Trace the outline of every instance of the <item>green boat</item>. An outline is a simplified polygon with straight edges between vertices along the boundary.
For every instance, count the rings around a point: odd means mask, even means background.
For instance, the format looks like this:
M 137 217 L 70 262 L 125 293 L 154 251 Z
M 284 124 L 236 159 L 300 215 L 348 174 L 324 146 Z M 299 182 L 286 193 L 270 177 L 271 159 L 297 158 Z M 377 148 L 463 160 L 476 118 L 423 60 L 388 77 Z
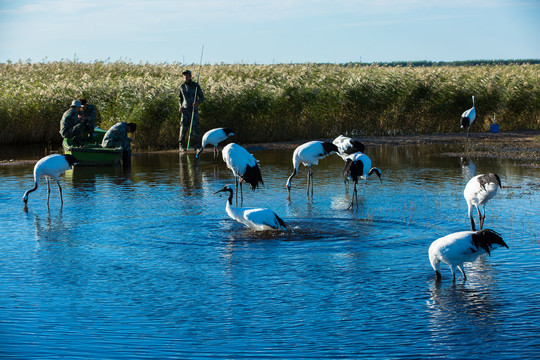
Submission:
M 74 155 L 78 161 L 79 165 L 99 166 L 106 165 L 115 165 L 121 162 L 123 151 L 123 147 L 111 148 L 104 148 L 100 146 L 106 131 L 97 127 L 95 127 L 92 140 L 83 142 L 81 145 L 73 145 L 73 139 L 64 139 L 63 142 L 64 153 Z

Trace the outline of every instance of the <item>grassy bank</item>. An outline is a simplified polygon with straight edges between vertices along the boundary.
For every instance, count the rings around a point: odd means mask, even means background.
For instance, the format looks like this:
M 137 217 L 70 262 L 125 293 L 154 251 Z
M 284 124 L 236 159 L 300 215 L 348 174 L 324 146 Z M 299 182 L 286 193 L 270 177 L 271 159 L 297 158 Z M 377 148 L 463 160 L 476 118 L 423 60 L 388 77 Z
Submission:
M 442 133 L 458 131 L 460 114 L 471 106 L 471 95 L 475 95 L 478 116 L 472 131 L 487 131 L 495 113 L 502 130 L 540 129 L 540 64 L 415 67 L 407 66 L 307 64 L 287 65 L 238 65 L 204 65 L 200 81 L 207 99 L 200 107 L 201 132 L 220 126 L 228 126 L 237 130 L 235 141 L 243 143 L 331 137 L 339 134 L 378 135 Z M 136 64 L 120 62 L 108 63 L 101 62 L 87 63 L 65 61 L 40 64 L 14 63 L 0 64 L 0 144 L 60 143 L 58 128 L 62 114 L 74 98 L 85 97 L 98 108 L 101 127 L 106 128 L 119 121 L 137 122 L 136 146 L 140 149 L 163 149 L 176 147 L 179 127 L 177 89 L 182 80 L 181 72 L 184 67 L 177 64 Z

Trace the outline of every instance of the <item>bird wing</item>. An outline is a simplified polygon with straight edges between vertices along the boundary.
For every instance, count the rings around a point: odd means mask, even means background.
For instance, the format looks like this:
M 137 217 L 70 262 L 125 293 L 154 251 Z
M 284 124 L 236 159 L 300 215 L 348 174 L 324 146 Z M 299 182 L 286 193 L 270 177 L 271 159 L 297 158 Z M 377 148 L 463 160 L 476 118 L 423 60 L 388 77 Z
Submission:
M 490 254 L 490 250 L 494 249 L 500 246 L 504 246 L 508 249 L 508 245 L 504 241 L 500 235 L 500 234 L 490 229 L 484 229 L 471 234 L 472 241 L 476 248 L 478 249 L 482 248 L 486 251 L 489 256 Z
M 240 175 L 244 173 L 247 165 L 254 167 L 258 164 L 258 162 L 253 155 L 249 153 L 246 149 L 234 143 L 229 144 L 223 149 L 222 154 L 223 159 L 226 163 L 228 168 L 237 174 Z
M 247 209 L 244 213 L 245 220 L 252 224 L 253 224 L 252 228 L 260 230 L 264 230 L 269 228 L 278 230 L 283 228 L 284 222 L 279 218 L 275 212 L 269 209 L 263 208 L 255 208 L 251 209 Z
M 472 109 L 469 109 L 463 112 L 461 117 L 466 117 L 468 118 L 470 113 Z
M 333 140 L 333 144 L 337 146 L 339 153 L 341 154 L 345 153 L 346 149 L 350 146 L 350 141 L 351 139 L 342 135 L 340 135 L 335 139 Z
M 430 252 L 437 253 L 441 260 L 446 263 L 450 262 L 455 263 L 462 263 L 466 261 L 470 261 L 479 254 L 477 248 L 472 241 L 471 235 L 475 232 L 469 231 L 461 231 L 463 232 L 458 232 L 447 235 L 435 241 L 430 248 Z
M 462 114 L 462 118 L 468 118 L 471 123 L 475 119 L 476 115 L 475 109 L 474 107 L 472 108 L 467 110 Z
M 53 154 L 43 158 L 35 164 L 34 171 L 34 178 L 38 181 L 41 176 L 47 176 L 56 180 L 58 180 L 58 176 L 67 170 L 71 169 L 71 165 L 69 163 L 66 159 L 64 155 L 58 154 Z
M 228 137 L 226 133 L 223 130 L 223 128 L 219 128 L 215 129 L 212 129 L 205 133 L 202 140 L 203 144 L 211 144 L 215 146 L 217 146 L 220 142 L 224 140 Z
M 300 160 L 305 166 L 311 165 L 318 165 L 318 161 L 326 156 L 323 146 L 321 141 L 311 141 L 300 146 L 297 150 L 298 150 L 297 154 Z

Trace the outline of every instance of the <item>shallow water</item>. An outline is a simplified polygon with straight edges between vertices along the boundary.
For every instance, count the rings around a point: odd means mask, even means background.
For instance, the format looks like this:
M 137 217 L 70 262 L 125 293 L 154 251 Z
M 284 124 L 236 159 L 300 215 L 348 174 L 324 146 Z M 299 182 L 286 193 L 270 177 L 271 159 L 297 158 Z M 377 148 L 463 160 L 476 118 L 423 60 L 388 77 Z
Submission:
M 284 185 L 291 171 L 292 150 L 251 150 L 260 161 L 265 186 L 254 192 L 244 189 L 244 206 L 272 207 L 289 225 L 290 231 L 271 234 L 251 232 L 227 217 L 225 209 L 226 196 L 211 195 L 225 184 L 234 184 L 234 178 L 221 160 L 215 163 L 209 150 L 197 162 L 191 154 L 137 154 L 130 169 L 77 167 L 63 176 L 64 206 L 60 207 L 56 184 L 52 184 L 51 205 L 47 210 L 45 182 L 30 196 L 28 213 L 23 211 L 22 194 L 32 186 L 32 165 L 0 166 L 3 185 L 0 189 L 0 239 L 0 355 L 5 358 L 235 358 L 273 357 L 278 358 L 533 358 L 540 354 L 539 313 L 540 171 L 509 160 L 452 158 L 438 155 L 450 148 L 437 146 L 369 147 L 366 152 L 383 172 L 383 187 L 375 177 L 359 185 L 360 208 L 348 211 L 352 187 L 347 193 L 341 177 L 343 161 L 334 154 L 314 166 L 314 200 L 308 201 L 305 191 L 307 169 L 302 166 L 294 179 L 290 203 Z M 468 279 L 452 281 L 449 268 L 443 266 L 443 280 L 437 283 L 427 255 L 428 246 L 438 237 L 470 228 L 462 190 L 470 177 L 484 172 L 498 172 L 505 188 L 487 204 L 486 227 L 499 231 L 511 249 L 502 249 L 465 267 Z

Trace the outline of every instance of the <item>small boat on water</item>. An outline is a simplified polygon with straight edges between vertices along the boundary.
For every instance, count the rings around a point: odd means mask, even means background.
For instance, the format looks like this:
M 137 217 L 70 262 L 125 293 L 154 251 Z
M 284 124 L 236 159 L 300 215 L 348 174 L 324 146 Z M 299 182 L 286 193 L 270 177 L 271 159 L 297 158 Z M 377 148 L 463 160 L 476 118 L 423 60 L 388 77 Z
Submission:
M 70 154 L 76 157 L 79 165 L 98 165 L 96 166 L 105 165 L 115 165 L 121 163 L 123 152 L 123 147 L 111 148 L 104 148 L 100 145 L 105 135 L 106 131 L 97 127 L 95 127 L 92 139 L 93 140 L 84 142 L 80 145 L 73 144 L 73 139 L 64 139 L 62 144 L 64 149 L 64 154 Z

